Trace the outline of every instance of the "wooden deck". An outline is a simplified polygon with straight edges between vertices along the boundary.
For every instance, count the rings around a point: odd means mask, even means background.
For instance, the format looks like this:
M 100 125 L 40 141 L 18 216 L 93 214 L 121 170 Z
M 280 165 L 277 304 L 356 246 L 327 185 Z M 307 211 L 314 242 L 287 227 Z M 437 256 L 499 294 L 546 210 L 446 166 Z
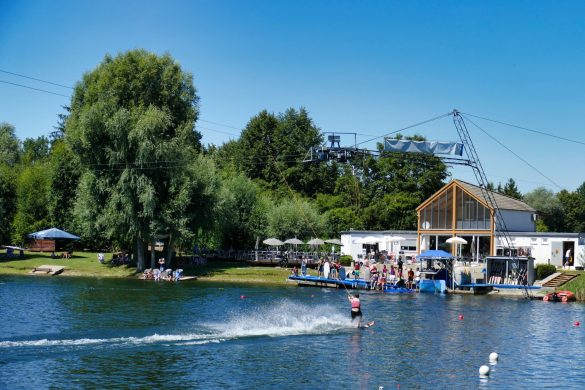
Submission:
M 57 275 L 63 272 L 65 268 L 64 266 L 56 265 L 41 265 L 41 266 L 33 268 L 33 269 L 30 274 L 39 275 Z

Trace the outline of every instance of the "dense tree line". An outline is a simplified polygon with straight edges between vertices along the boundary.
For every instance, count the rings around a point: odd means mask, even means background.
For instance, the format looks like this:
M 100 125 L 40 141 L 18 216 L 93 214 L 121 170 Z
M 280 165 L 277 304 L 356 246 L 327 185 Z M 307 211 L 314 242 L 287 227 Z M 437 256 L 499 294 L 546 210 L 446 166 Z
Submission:
M 416 206 L 444 185 L 448 177 L 447 168 L 438 158 L 428 155 L 387 153 L 379 144 L 379 158 L 365 157 L 344 164 L 334 161 L 315 163 L 302 162 L 308 151 L 323 144 L 323 136 L 305 109 L 289 108 L 278 114 L 262 111 L 251 118 L 237 139 L 218 146 L 203 146 L 196 124 L 199 113 L 199 98 L 190 75 L 169 55 L 158 56 L 143 50 L 133 50 L 114 57 L 108 56 L 92 71 L 85 74 L 77 84 L 72 99 L 49 136 L 19 141 L 11 124 L 0 123 L 0 243 L 23 244 L 29 232 L 55 226 L 82 235 L 82 247 L 96 249 L 129 249 L 137 254 L 139 269 L 148 265 L 147 245 L 163 240 L 168 248 L 190 249 L 195 244 L 227 249 L 248 249 L 254 247 L 258 240 L 271 236 L 287 238 L 335 237 L 343 229 L 416 229 Z M 511 178 L 504 186 L 492 189 L 527 202 L 540 211 L 539 230 L 583 231 L 585 218 L 585 184 L 574 192 L 562 191 L 556 194 L 541 188 L 522 196 Z

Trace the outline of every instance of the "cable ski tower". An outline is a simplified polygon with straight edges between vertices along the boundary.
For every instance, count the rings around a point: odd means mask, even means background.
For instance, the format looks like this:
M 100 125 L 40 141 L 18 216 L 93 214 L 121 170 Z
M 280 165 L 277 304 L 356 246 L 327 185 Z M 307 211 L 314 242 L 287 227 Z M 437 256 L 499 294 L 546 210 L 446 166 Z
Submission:
M 357 148 L 357 133 L 331 132 L 326 132 L 327 136 L 327 142 L 330 142 L 328 147 L 326 142 L 318 148 L 310 148 L 302 162 L 318 162 L 335 161 L 343 163 L 351 162 L 352 160 L 370 155 L 377 155 L 377 152 L 366 149 Z M 341 135 L 354 135 L 354 146 L 341 146 Z
M 484 198 L 489 205 L 494 211 L 493 219 L 495 226 L 494 237 L 497 242 L 498 237 L 510 250 L 510 255 L 514 261 L 512 263 L 512 269 L 519 281 L 522 275 L 519 266 L 519 262 L 517 258 L 517 253 L 505 222 L 492 191 L 487 189 L 488 183 L 486 175 L 479 158 L 462 116 L 458 110 L 454 109 L 452 113 L 453 117 L 453 121 L 468 158 L 468 164 L 472 169 L 481 191 Z M 530 293 L 527 287 L 522 289 L 525 298 L 530 298 Z M 494 241 L 494 248 L 496 243 Z

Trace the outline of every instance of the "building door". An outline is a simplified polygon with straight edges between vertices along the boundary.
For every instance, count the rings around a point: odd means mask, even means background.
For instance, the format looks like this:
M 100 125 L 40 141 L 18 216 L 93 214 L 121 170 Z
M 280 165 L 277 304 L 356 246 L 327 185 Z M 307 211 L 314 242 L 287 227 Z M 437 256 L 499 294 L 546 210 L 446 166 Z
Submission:
M 563 248 L 563 242 L 556 242 L 552 241 L 551 244 L 550 264 L 557 266 L 562 266 L 563 264 L 563 255 L 564 257 Z
M 563 265 L 567 254 L 569 254 L 569 258 L 567 259 L 569 267 L 574 265 L 575 252 L 574 243 L 573 241 L 564 241 L 563 244 Z M 569 249 L 571 251 L 568 253 Z

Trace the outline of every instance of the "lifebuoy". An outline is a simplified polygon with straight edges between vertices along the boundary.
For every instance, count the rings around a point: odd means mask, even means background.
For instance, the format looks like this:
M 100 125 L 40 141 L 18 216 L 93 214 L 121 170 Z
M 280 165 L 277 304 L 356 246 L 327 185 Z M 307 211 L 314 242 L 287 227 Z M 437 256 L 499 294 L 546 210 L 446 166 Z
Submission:
M 546 295 L 543 297 L 543 301 L 549 301 L 549 299 L 550 299 L 548 295 Z

